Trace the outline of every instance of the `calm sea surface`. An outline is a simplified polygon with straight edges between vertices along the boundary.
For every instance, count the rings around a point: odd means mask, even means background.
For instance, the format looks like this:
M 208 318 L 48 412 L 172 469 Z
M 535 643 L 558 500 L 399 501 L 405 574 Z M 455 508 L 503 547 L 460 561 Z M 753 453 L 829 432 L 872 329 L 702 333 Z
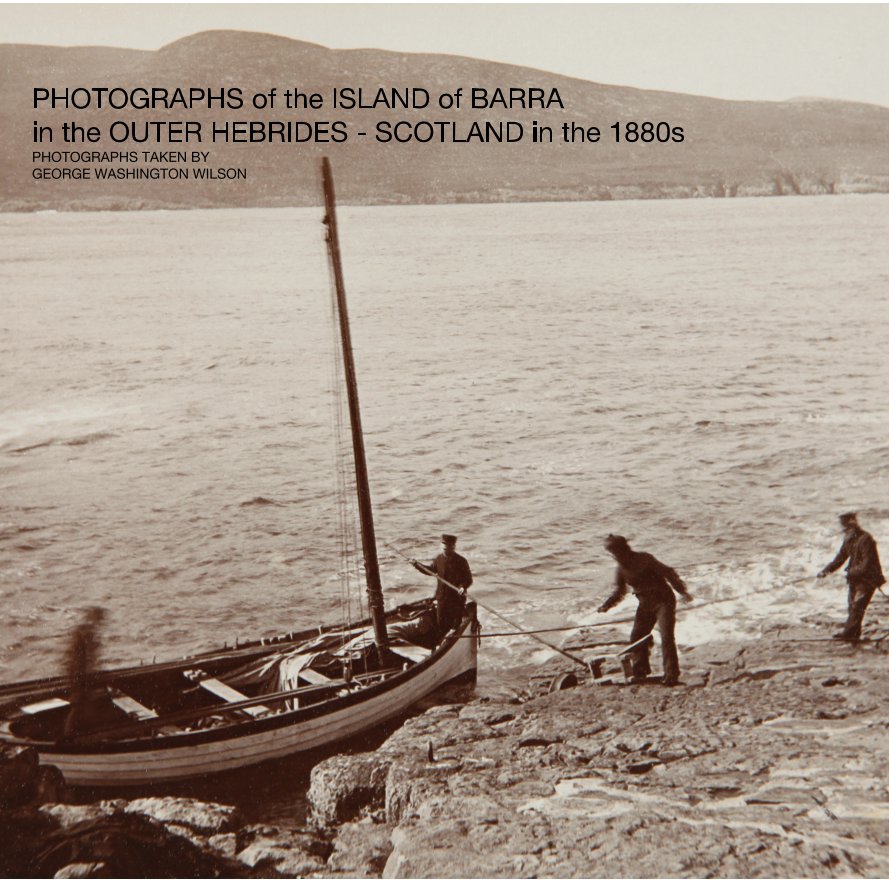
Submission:
M 757 635 L 762 624 L 812 614 L 840 619 L 845 602 L 842 579 L 806 581 L 839 546 L 836 513 L 857 508 L 863 524 L 889 550 L 889 196 L 865 196 L 566 204 L 341 208 L 341 234 L 384 584 L 392 604 L 429 593 L 433 588 L 384 543 L 431 560 L 443 531 L 456 533 L 476 575 L 475 596 L 530 629 L 603 621 L 593 610 L 610 589 L 611 567 L 600 543 L 614 531 L 677 567 L 699 599 L 722 601 L 683 613 L 677 632 L 680 645 L 736 634 Z M 90 603 L 108 608 L 103 657 L 110 663 L 157 659 L 336 619 L 342 604 L 334 413 L 328 395 L 334 373 L 328 278 L 319 209 L 0 215 L 0 489 L 0 596 L 0 681 L 57 672 L 66 634 Z M 495 638 L 483 644 L 481 681 L 540 647 L 522 638 Z M 487 632 L 507 627 L 483 612 Z M 608 617 L 621 618 L 633 610 L 629 600 Z

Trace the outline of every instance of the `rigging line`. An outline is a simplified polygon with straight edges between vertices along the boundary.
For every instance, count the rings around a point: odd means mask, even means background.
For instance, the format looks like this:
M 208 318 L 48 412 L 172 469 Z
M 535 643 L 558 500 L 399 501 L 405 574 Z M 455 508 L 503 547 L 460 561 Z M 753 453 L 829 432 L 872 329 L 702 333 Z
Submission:
M 331 280 L 329 287 L 330 318 L 332 326 L 331 339 L 332 343 L 328 377 L 330 384 L 330 410 L 334 425 L 334 457 L 335 493 L 337 501 L 338 527 L 338 536 L 340 555 L 339 577 L 340 597 L 340 616 L 348 631 L 352 629 L 353 567 L 356 557 L 355 516 L 349 502 L 350 496 L 347 484 L 347 470 L 348 450 L 344 439 L 345 411 L 343 391 L 344 380 L 341 353 L 341 342 L 336 332 L 338 311 L 335 288 Z M 359 592 L 358 611 L 361 616 L 361 597 Z M 343 647 L 346 640 L 343 636 Z
M 605 626 L 633 622 L 636 617 L 627 617 L 629 618 L 616 619 L 601 623 L 591 623 L 579 625 L 571 625 L 541 629 L 526 629 L 509 632 L 485 632 L 480 635 L 482 638 L 530 635 L 545 633 L 563 632 L 588 629 L 586 628 Z
M 332 358 L 330 376 L 330 404 L 334 427 L 334 462 L 335 490 L 338 520 L 337 536 L 339 548 L 339 564 L 338 568 L 340 620 L 349 626 L 350 620 L 348 604 L 349 588 L 349 575 L 346 568 L 348 560 L 347 512 L 346 509 L 341 447 L 342 443 L 342 428 L 341 405 L 339 392 L 340 384 L 337 355 L 336 338 L 333 334 Z M 332 320 L 335 324 L 333 300 L 331 296 L 331 308 Z

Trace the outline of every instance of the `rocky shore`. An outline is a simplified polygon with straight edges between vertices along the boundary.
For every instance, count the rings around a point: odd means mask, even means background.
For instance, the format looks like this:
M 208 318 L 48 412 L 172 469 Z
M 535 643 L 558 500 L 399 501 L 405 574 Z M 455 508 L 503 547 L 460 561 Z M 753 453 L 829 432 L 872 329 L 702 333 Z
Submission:
M 683 682 L 678 688 L 626 684 L 618 664 L 606 665 L 603 678 L 582 677 L 572 689 L 557 675 L 571 667 L 565 658 L 509 677 L 514 686 L 466 702 L 438 705 L 407 721 L 377 751 L 328 758 L 313 769 L 309 794 L 313 823 L 302 831 L 241 824 L 234 809 L 181 799 L 118 800 L 84 806 L 55 803 L 44 772 L 38 780 L 36 758 L 6 757 L 0 788 L 8 806 L 0 814 L 5 849 L 0 870 L 4 875 L 82 877 L 116 876 L 499 877 L 889 877 L 889 713 L 886 671 L 889 635 L 876 624 L 887 603 L 878 597 L 866 641 L 855 647 L 830 640 L 827 627 L 802 624 L 771 629 L 757 642 L 703 646 L 682 652 Z

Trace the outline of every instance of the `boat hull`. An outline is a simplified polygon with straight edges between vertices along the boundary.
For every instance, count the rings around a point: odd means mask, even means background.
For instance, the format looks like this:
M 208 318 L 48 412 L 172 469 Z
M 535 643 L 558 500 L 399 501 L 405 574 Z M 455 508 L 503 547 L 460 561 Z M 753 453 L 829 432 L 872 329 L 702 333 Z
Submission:
M 449 682 L 476 676 L 478 624 L 474 616 L 464 620 L 463 627 L 424 662 L 360 692 L 268 718 L 222 728 L 86 746 L 29 742 L 38 752 L 42 763 L 57 766 L 69 785 L 104 787 L 147 785 L 217 774 L 272 760 L 318 750 L 353 737 L 406 713 L 415 703 Z M 26 744 L 23 740 L 5 738 L 13 743 Z

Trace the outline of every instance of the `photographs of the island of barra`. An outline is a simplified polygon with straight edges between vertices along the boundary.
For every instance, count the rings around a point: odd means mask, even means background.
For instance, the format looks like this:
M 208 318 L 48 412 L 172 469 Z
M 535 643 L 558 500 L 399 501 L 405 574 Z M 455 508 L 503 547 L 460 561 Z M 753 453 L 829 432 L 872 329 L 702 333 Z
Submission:
M 889 537 L 886 242 L 889 238 L 889 110 L 846 82 L 816 99 L 833 56 L 811 30 L 805 92 L 731 94 L 693 52 L 701 87 L 606 85 L 596 67 L 561 69 L 544 50 L 555 34 L 623 20 L 617 7 L 553 8 L 533 66 L 507 54 L 382 48 L 326 48 L 295 25 L 285 35 L 188 27 L 148 48 L 113 42 L 20 40 L 3 44 L 0 211 L 4 419 L 1 432 L 4 619 L 0 655 L 0 872 L 7 877 L 616 878 L 889 877 L 888 603 L 879 549 Z M 867 58 L 869 32 L 887 34 L 885 7 L 720 8 L 723 22 L 846 22 Z M 455 7 L 442 21 L 478 21 L 542 22 L 544 7 Z M 705 7 L 669 7 L 677 21 L 715 22 Z M 0 13 L 12 23 L 36 19 L 22 7 Z M 626 6 L 626 21 L 667 12 Z

